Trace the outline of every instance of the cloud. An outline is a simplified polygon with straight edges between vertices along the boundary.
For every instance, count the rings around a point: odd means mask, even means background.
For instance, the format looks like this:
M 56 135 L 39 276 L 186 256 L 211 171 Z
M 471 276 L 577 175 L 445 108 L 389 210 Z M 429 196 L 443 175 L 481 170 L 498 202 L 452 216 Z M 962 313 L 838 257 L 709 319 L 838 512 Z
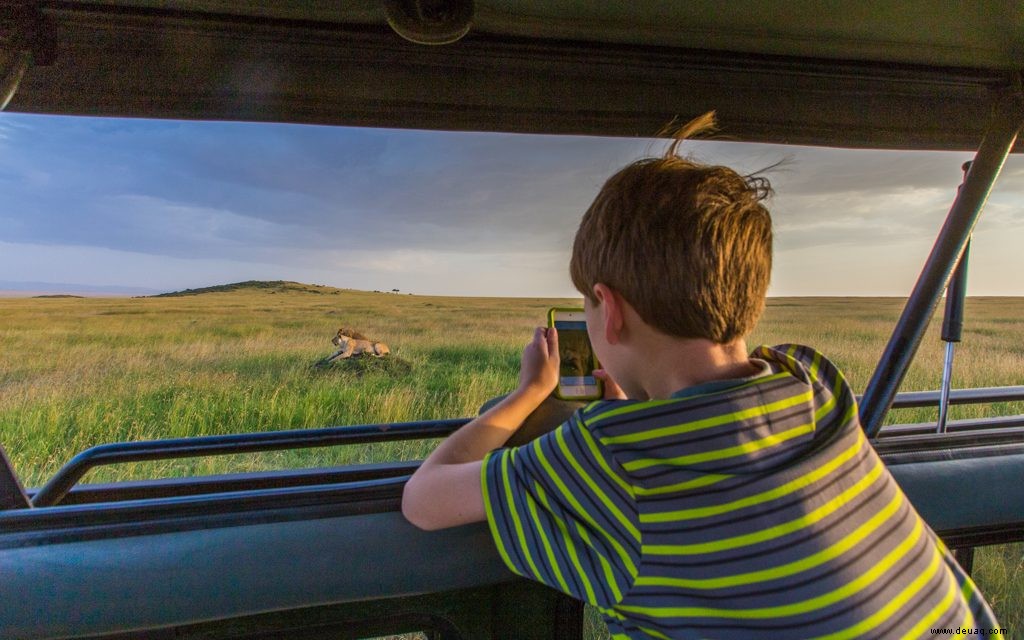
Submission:
M 233 236 L 254 244 L 252 248 L 321 250 L 372 245 L 388 249 L 428 249 L 449 251 L 548 250 L 569 245 L 576 224 L 606 175 L 620 163 L 616 155 L 634 156 L 638 142 L 570 138 L 367 130 L 236 123 L 160 123 L 103 121 L 91 126 L 59 117 L 54 123 L 32 123 L 42 134 L 28 162 L 0 164 L 0 182 L 8 189 L 20 225 L 3 239 L 27 242 L 80 243 L 117 249 L 137 249 L 177 256 L 201 256 L 214 249 L 220 252 Z M 47 166 L 47 188 L 28 172 Z M 607 145 L 614 149 L 609 163 Z
M 15 117 L 11 117 L 10 114 L 0 113 L 0 142 L 9 140 L 19 132 L 25 130 L 27 126 Z
M 627 162 L 661 152 L 662 141 L 363 129 L 271 124 L 94 119 L 4 114 L 0 122 L 0 148 L 18 149 L 18 153 L 0 153 L 0 241 L 41 246 L 97 248 L 132 255 L 166 256 L 177 270 L 185 259 L 249 265 L 254 271 L 291 270 L 315 276 L 327 269 L 359 274 L 363 280 L 404 278 L 403 282 L 462 281 L 480 286 L 489 279 L 520 291 L 516 276 L 571 292 L 564 272 L 577 223 L 606 178 Z M 812 246 L 857 257 L 870 247 L 894 249 L 933 240 L 961 181 L 960 165 L 970 154 L 850 150 L 696 141 L 683 147 L 700 161 L 733 166 L 745 173 L 786 162 L 767 171 L 777 193 L 771 201 L 780 263 L 805 260 Z M 1024 163 L 1016 156 L 1009 161 L 979 229 L 1021 227 L 1024 195 Z
M 911 238 L 937 233 L 950 204 L 948 194 L 943 189 L 905 187 L 884 192 L 839 191 L 832 193 L 793 194 L 779 197 L 774 216 L 777 244 L 784 249 L 814 246 L 865 244 L 892 244 Z
M 867 245 L 894 245 L 910 239 L 935 238 L 954 200 L 962 177 L 961 166 L 972 154 L 956 152 L 907 152 L 812 148 L 791 149 L 785 165 L 769 172 L 777 193 L 770 203 L 776 230 L 777 246 L 783 251 L 811 246 Z M 1013 156 L 1009 160 L 980 219 L 980 230 L 994 224 L 1019 224 L 1020 203 L 1024 198 L 1024 158 Z M 779 158 L 786 149 L 778 146 Z

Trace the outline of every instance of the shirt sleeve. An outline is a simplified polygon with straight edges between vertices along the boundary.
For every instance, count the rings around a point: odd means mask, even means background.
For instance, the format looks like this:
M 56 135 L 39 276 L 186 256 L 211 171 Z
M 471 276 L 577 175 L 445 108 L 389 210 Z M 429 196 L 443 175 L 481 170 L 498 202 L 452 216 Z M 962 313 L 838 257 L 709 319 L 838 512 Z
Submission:
M 485 457 L 482 470 L 482 485 L 488 523 L 497 548 L 506 565 L 517 574 L 540 582 L 596 606 L 609 607 L 621 601 L 636 579 L 641 545 L 636 505 L 632 490 L 622 470 L 606 450 L 589 432 L 576 414 L 559 428 L 521 447 L 495 450 Z

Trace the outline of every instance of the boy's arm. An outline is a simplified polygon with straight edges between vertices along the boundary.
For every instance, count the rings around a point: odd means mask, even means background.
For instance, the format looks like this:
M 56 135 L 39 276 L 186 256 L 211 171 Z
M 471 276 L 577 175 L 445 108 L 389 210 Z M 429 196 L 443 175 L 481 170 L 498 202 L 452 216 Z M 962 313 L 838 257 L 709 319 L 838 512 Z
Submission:
M 486 516 L 482 495 L 481 476 L 482 459 L 490 451 L 503 445 L 523 422 L 557 386 L 559 364 L 557 334 L 554 329 L 538 328 L 523 353 L 519 388 L 503 400 L 444 440 L 407 482 L 403 495 L 402 506 L 403 515 L 413 524 L 422 529 L 432 530 L 485 520 Z

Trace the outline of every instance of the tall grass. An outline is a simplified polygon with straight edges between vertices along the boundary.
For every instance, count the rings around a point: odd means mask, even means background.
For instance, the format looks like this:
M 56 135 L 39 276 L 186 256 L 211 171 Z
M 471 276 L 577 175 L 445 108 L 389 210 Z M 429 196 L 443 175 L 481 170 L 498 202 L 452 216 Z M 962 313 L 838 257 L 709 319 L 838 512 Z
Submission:
M 78 451 L 106 442 L 471 416 L 485 400 L 515 388 L 521 349 L 550 306 L 580 303 L 572 300 L 425 297 L 316 288 L 266 287 L 184 297 L 124 299 L 0 299 L 0 439 L 27 485 L 39 486 Z M 902 307 L 902 299 L 771 299 L 762 323 L 748 344 L 798 342 L 818 347 L 840 366 L 856 391 L 863 391 Z M 1024 374 L 1024 299 L 968 299 L 964 340 L 957 352 L 954 387 L 970 387 L 1021 384 Z M 167 461 L 107 467 L 92 472 L 89 482 L 421 458 L 435 445 L 431 441 Z M 981 549 L 975 562 L 978 581 L 1012 634 L 1024 628 L 1024 546 Z M 359 360 L 321 368 L 312 366 L 334 349 L 328 340 L 342 324 L 390 344 L 393 356 L 380 360 Z M 943 350 L 935 322 L 903 384 L 904 391 L 939 388 Z M 1024 412 L 1024 405 L 953 407 L 951 418 Z M 910 410 L 893 414 L 889 421 L 912 422 L 935 420 L 934 410 Z
M 0 436 L 28 485 L 39 485 L 79 450 L 105 442 L 465 416 L 472 415 L 485 399 L 508 391 L 514 384 L 522 338 L 549 303 L 535 300 L 510 311 L 508 301 L 482 301 L 466 309 L 458 299 L 424 298 L 355 292 L 313 296 L 301 293 L 256 291 L 177 298 L 119 299 L 8 299 L 0 301 L 0 338 L 5 346 L 0 361 Z M 204 472 L 260 468 L 273 458 L 278 464 L 343 462 L 362 457 L 422 456 L 426 446 L 413 450 L 396 443 L 377 452 L 332 450 L 227 459 L 190 460 L 156 463 L 160 475 L 187 475 Z M 311 366 L 334 349 L 328 340 L 341 323 L 392 344 L 393 358 L 368 363 L 375 366 Z M 90 480 L 113 480 L 153 473 L 155 469 L 129 466 L 99 470 Z

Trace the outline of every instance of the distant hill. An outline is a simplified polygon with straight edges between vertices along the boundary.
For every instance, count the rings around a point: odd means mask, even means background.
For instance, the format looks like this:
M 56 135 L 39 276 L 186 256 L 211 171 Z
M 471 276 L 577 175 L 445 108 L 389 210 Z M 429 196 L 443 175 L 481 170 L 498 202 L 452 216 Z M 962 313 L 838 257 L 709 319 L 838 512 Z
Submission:
M 191 296 L 212 293 L 259 290 L 272 293 L 291 292 L 296 292 L 318 294 L 337 294 L 344 290 L 333 287 L 307 284 L 290 281 L 260 281 L 253 280 L 199 288 L 152 295 L 146 297 L 174 297 Z

